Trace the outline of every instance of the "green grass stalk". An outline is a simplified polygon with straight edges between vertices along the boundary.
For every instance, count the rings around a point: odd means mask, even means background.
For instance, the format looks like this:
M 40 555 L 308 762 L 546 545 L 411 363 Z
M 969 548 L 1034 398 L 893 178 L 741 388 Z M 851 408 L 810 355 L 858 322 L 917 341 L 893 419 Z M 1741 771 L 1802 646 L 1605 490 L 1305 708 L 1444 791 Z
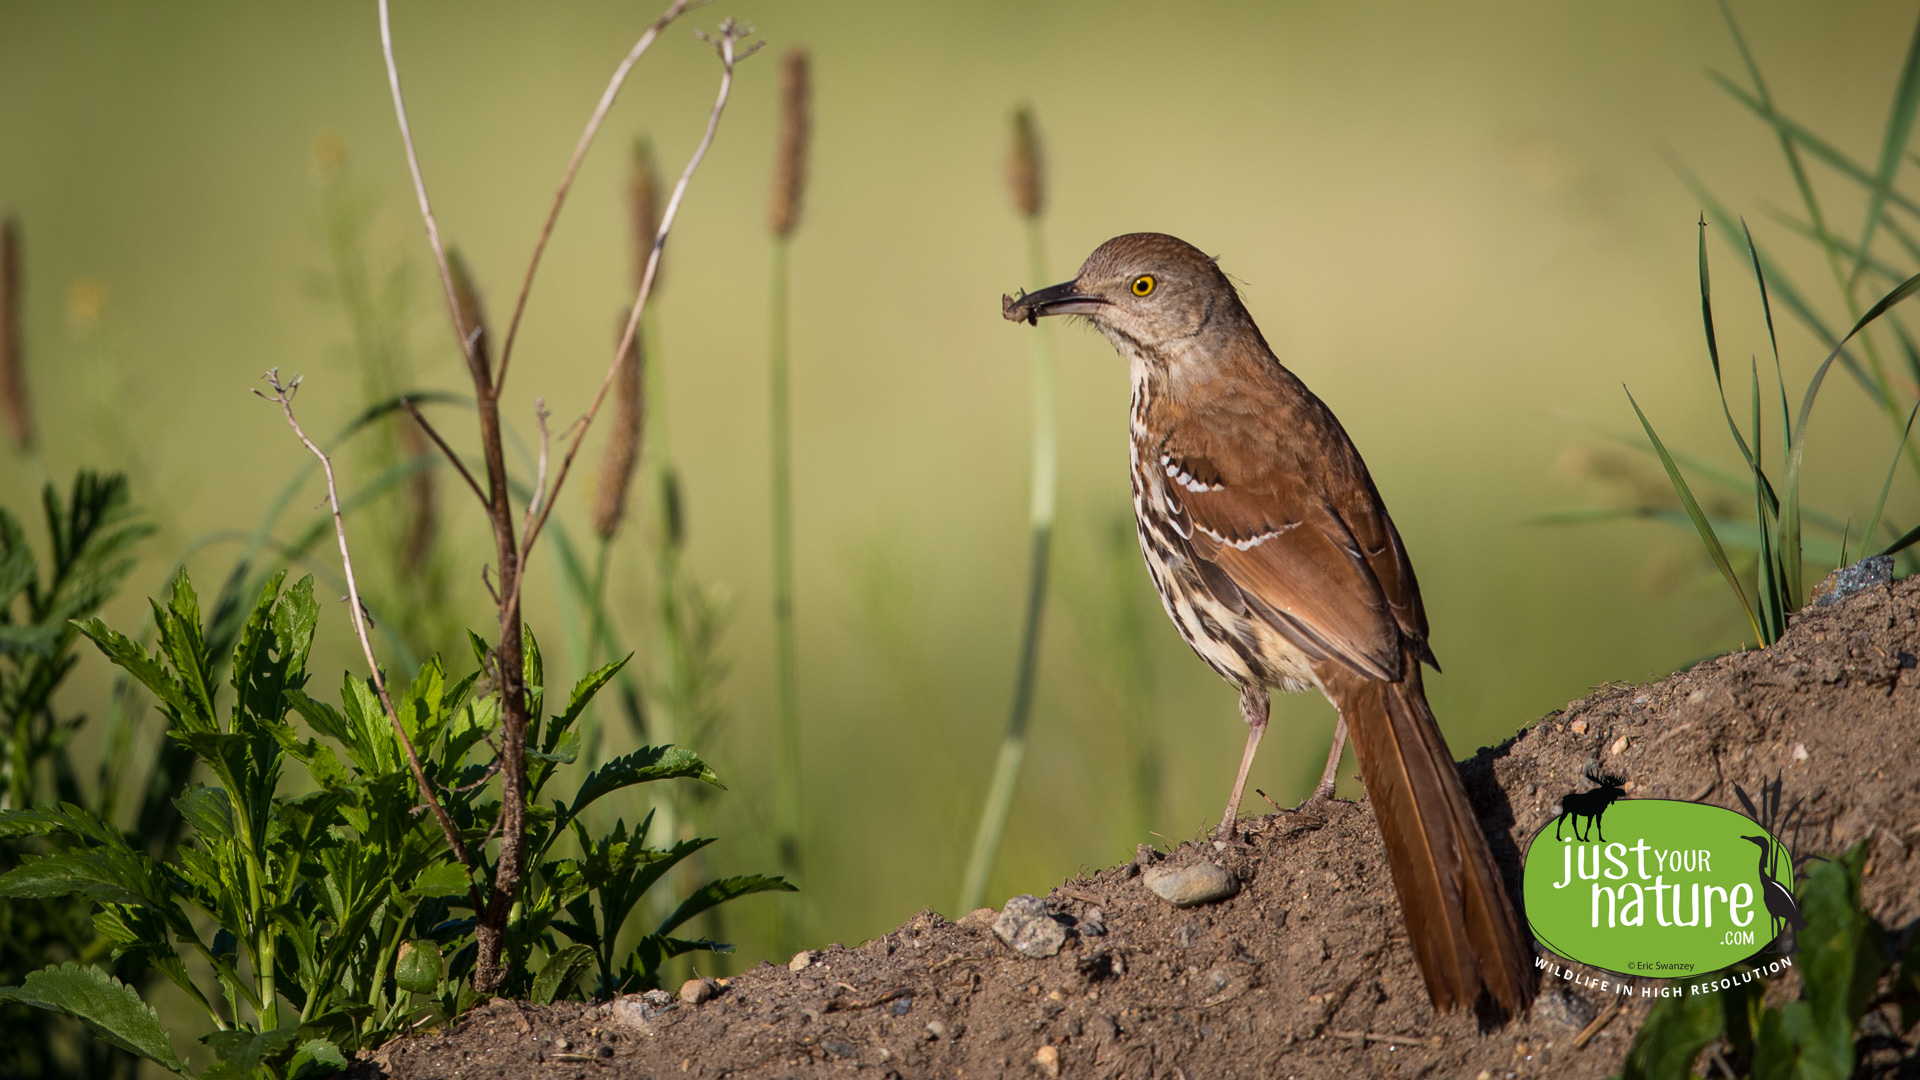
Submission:
M 1031 334 L 1033 419 L 1030 567 L 1019 660 L 1008 726 L 1000 748 L 965 873 L 956 912 L 962 914 L 980 907 L 997 854 L 1027 748 L 1027 737 L 1038 670 L 1057 488 L 1054 357 L 1051 336 L 1045 327 Z M 1015 114 L 1015 139 L 1009 174 L 1015 200 L 1025 219 L 1030 278 L 1037 288 L 1048 280 L 1041 218 L 1042 200 L 1041 165 L 1031 111 L 1022 110 Z
M 797 877 L 801 869 L 800 732 L 798 710 L 798 684 L 794 618 L 793 531 L 791 481 L 791 426 L 789 348 L 789 238 L 776 234 L 772 247 L 772 279 L 770 321 L 770 454 L 776 714 L 778 725 L 778 770 L 776 786 L 776 819 L 778 856 L 782 874 Z M 783 904 L 779 946 L 784 951 L 798 946 L 799 933 L 797 904 Z
M 770 481 L 775 683 L 778 762 L 775 783 L 776 846 L 782 874 L 792 880 L 800 879 L 802 864 L 801 752 L 795 631 L 791 473 L 791 445 L 789 248 L 800 218 L 805 187 L 810 126 L 810 76 L 807 52 L 795 48 L 785 56 L 782 69 L 782 123 L 769 211 L 769 228 L 772 236 L 769 338 Z M 797 949 L 802 933 L 800 905 L 791 901 L 780 906 L 779 946 L 782 951 Z

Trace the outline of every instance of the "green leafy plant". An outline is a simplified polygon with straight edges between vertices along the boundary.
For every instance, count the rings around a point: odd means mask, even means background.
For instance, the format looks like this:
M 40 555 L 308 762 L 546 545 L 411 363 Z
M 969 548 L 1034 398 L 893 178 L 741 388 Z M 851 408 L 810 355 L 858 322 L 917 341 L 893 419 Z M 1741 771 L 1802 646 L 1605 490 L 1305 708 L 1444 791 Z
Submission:
M 1890 954 L 1888 933 L 1860 904 L 1860 884 L 1868 847 L 1864 840 L 1837 859 L 1815 861 L 1797 898 L 1808 927 L 1796 934 L 1801 985 L 1798 998 L 1775 1005 L 1764 1004 L 1769 981 L 1750 969 L 1735 969 L 1733 987 L 1711 992 L 1693 992 L 1726 977 L 1721 973 L 1685 985 L 1685 993 L 1657 1004 L 1634 1039 L 1620 1076 L 1625 1080 L 1664 1080 L 1694 1076 L 1694 1063 L 1707 1053 L 1710 1077 L 1753 1077 L 1757 1080 L 1849 1080 L 1867 1055 L 1879 1053 L 1906 1059 L 1913 1049 L 1904 1037 L 1920 1020 L 1920 935 L 1911 933 L 1902 957 Z
M 56 696 L 75 667 L 78 633 L 70 620 L 87 617 L 116 592 L 133 566 L 135 544 L 153 529 L 133 508 L 124 476 L 80 472 L 65 499 L 50 485 L 43 492 L 50 564 L 44 570 L 17 516 L 0 508 L 0 724 L 4 725 L 6 752 L 0 762 L 0 807 L 22 808 L 49 797 L 89 805 L 109 816 L 123 779 L 141 791 L 144 778 L 122 778 L 116 757 L 102 754 L 97 776 L 88 779 L 72 754 L 72 741 L 86 717 L 61 712 Z M 63 898 L 0 898 L 0 983 L 18 983 L 33 969 L 55 961 L 97 962 L 106 958 L 108 946 L 95 930 L 86 905 Z M 121 1067 L 116 1050 L 54 1025 L 27 1022 L 18 1004 L 0 1006 L 0 1022 L 11 1034 L 0 1042 L 0 1075 L 53 1076 L 68 1062 L 75 1075 L 108 1076 Z M 44 846 L 32 838 L 0 838 L 0 872 Z M 123 979 L 140 977 L 130 964 L 113 964 L 114 973 Z M 148 835 L 163 849 L 169 840 L 163 828 Z
M 41 836 L 57 846 L 0 876 L 0 897 L 83 896 L 98 909 L 93 921 L 118 956 L 158 970 L 201 1007 L 213 1029 L 204 1040 L 216 1062 L 206 1075 L 294 1077 L 343 1064 L 344 1055 L 425 1021 L 453 1016 L 474 999 L 476 886 L 432 819 L 415 811 L 422 797 L 407 757 L 416 752 L 463 842 L 478 848 L 503 815 L 474 749 L 500 735 L 498 699 L 480 690 L 478 672 L 450 682 L 436 657 L 393 700 L 406 739 L 389 722 L 374 681 L 347 678 L 337 707 L 309 696 L 306 662 L 318 616 L 311 577 L 282 592 L 284 575 L 275 575 L 253 605 L 230 660 L 231 704 L 221 705 L 197 596 L 183 575 L 165 604 L 153 604 L 160 649 L 154 653 L 94 619 L 81 630 L 152 693 L 168 717 L 168 738 L 187 747 L 215 782 L 188 787 L 176 800 L 189 832 L 176 860 L 159 862 L 98 815 L 70 802 L 0 813 L 0 837 Z M 571 798 L 538 804 L 548 782 L 578 751 L 577 721 L 623 661 L 607 665 L 575 684 L 562 711 L 542 720 L 544 670 L 536 641 L 522 642 L 531 711 L 527 817 L 533 858 L 526 898 L 507 930 L 512 992 L 552 999 L 576 994 L 584 955 L 600 961 L 602 995 L 649 984 L 665 958 L 724 944 L 674 936 L 679 924 L 728 899 L 789 886 L 761 876 L 727 879 L 698 889 L 617 963 L 616 943 L 629 912 L 666 869 L 709 841 L 699 839 L 656 852 L 622 826 L 597 841 L 579 825 L 583 810 L 607 794 L 653 780 L 684 778 L 719 783 L 698 755 L 673 747 L 645 747 L 586 774 Z M 37 971 L 0 998 L 74 1015 L 109 1041 L 176 1071 L 185 1070 L 134 989 L 95 967 L 70 963 Z M 283 783 L 289 762 L 305 772 L 305 785 Z M 577 841 L 581 857 L 559 856 L 562 836 Z M 290 720 L 296 714 L 327 741 L 304 736 Z M 482 667 L 497 660 L 474 638 Z M 212 974 L 196 978 L 190 957 Z

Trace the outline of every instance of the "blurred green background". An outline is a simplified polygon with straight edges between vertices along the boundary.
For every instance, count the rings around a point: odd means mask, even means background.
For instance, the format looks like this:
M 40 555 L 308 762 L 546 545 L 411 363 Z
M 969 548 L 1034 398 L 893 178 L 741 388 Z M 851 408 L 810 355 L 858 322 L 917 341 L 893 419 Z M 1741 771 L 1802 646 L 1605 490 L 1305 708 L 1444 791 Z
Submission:
M 718 67 L 691 31 L 729 14 L 756 25 L 772 48 L 741 66 L 735 101 L 671 240 L 656 314 L 667 442 L 684 484 L 691 566 L 726 602 L 724 712 L 698 747 L 732 788 L 711 806 L 716 872 L 773 871 L 767 436 L 767 192 L 775 133 L 777 51 L 804 44 L 815 60 L 813 176 L 792 256 L 799 624 L 808 938 L 855 943 L 954 897 L 1011 694 L 1027 548 L 1028 333 L 999 319 L 998 296 L 1027 282 L 1022 233 L 1002 180 L 1011 108 L 1032 104 L 1046 144 L 1053 281 L 1111 234 L 1167 230 L 1218 254 L 1281 357 L 1333 406 L 1361 448 L 1412 552 L 1447 673 L 1428 685 L 1452 746 L 1464 757 L 1605 680 L 1643 680 L 1740 643 L 1747 627 L 1690 535 L 1645 522 L 1549 527 L 1530 518 L 1613 499 L 1656 474 L 1584 425 L 1639 436 L 1620 384 L 1627 382 L 1669 442 L 1733 464 L 1701 344 L 1693 226 L 1701 207 L 1660 154 L 1684 158 L 1837 323 L 1848 321 L 1815 248 L 1764 215 L 1798 200 L 1772 133 L 1704 77 L 1707 66 L 1741 78 L 1740 60 L 1712 3 L 913 3 L 722 1 L 673 27 L 637 70 L 578 182 L 531 301 L 504 410 L 524 440 L 538 395 L 562 424 L 583 410 L 609 359 L 614 319 L 629 296 L 623 196 L 630 138 L 646 132 L 675 173 L 703 127 Z M 389 109 L 372 4 L 0 3 L 0 202 L 24 227 L 28 371 L 45 461 L 0 450 L 0 503 L 28 512 L 43 475 L 123 468 L 161 529 L 107 621 L 131 630 L 187 545 L 220 529 L 249 529 L 304 457 L 274 409 L 248 393 L 269 365 L 308 377 L 299 403 L 312 430 L 333 431 L 385 386 L 469 390 L 442 310 Z M 1244 735 L 1232 692 L 1190 655 L 1160 614 L 1130 537 L 1123 365 L 1091 331 L 1060 325 L 1061 519 L 1031 749 L 988 901 L 1125 858 L 1136 843 L 1193 837 L 1219 814 Z M 655 11 L 651 5 L 403 2 L 394 27 L 420 153 L 442 227 L 474 263 L 499 330 L 555 182 L 608 73 Z M 1911 4 L 1738 4 L 1737 10 L 1781 107 L 1871 165 L 1914 16 Z M 1866 517 L 1895 440 L 1857 385 L 1836 374 L 1814 417 L 1807 498 L 1837 516 Z M 371 264 L 401 267 L 408 300 L 389 312 L 412 375 L 367 371 L 339 304 L 326 296 L 329 214 L 352 208 Z M 483 517 L 442 474 L 447 610 L 421 633 L 489 627 Z M 1316 696 L 1282 699 L 1252 782 L 1286 804 L 1306 796 L 1322 761 L 1332 713 Z M 612 597 L 625 640 L 649 647 L 649 511 L 614 549 Z M 1714 240 L 1723 354 L 1768 356 L 1757 302 L 1737 255 Z M 576 673 L 550 544 L 528 580 L 530 621 L 569 681 Z M 745 964 L 770 955 L 777 898 L 756 897 L 730 916 Z M 1787 384 L 1795 400 L 1824 349 L 1782 315 Z M 315 669 L 361 669 L 343 611 L 333 606 Z M 597 433 L 558 515 L 586 538 Z M 100 714 L 109 670 L 88 656 L 65 706 Z M 1838 219 L 1858 221 L 1861 190 L 1814 169 Z M 210 593 L 235 553 L 216 543 L 188 562 Z M 1887 514 L 1904 529 L 1920 514 L 1913 475 L 1900 475 Z M 318 485 L 298 497 L 283 534 L 312 519 Z M 352 524 L 365 559 L 385 536 L 368 516 Z M 441 427 L 472 446 L 468 414 L 448 409 Z M 1142 800 L 1141 759 L 1158 763 L 1155 797 Z M 634 740 L 609 716 L 608 753 Z

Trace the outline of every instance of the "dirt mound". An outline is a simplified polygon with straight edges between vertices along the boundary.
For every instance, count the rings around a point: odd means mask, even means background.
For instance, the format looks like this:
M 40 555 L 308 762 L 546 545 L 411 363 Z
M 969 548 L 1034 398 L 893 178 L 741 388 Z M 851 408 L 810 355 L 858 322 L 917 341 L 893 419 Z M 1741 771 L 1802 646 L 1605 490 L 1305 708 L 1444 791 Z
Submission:
M 878 1077 L 1084 1076 L 1089 1077 L 1601 1077 L 1615 1071 L 1648 1006 L 1639 1002 L 1605 1013 L 1600 995 L 1549 980 L 1528 1016 L 1491 1026 L 1470 1015 L 1435 1016 L 1415 969 L 1372 814 L 1366 803 L 1331 803 L 1244 821 L 1243 839 L 1221 852 L 1205 840 L 1066 882 L 1044 900 L 1075 927 L 1056 956 L 1029 959 L 1003 944 L 984 921 L 954 924 L 930 912 L 859 948 L 828 947 L 799 972 L 766 965 L 735 978 L 710 1002 L 668 1006 L 492 1003 L 453 1027 L 391 1044 L 359 1070 L 400 1080 L 538 1076 L 800 1076 L 862 1072 Z M 1593 761 L 1628 777 L 1631 795 L 1696 800 L 1737 808 L 1734 783 L 1751 792 L 1780 773 L 1788 796 L 1808 803 L 1800 850 L 1832 851 L 1871 838 L 1863 896 L 1882 923 L 1899 928 L 1920 918 L 1920 767 L 1914 763 L 1920 728 L 1920 581 L 1902 581 L 1802 615 L 1775 648 L 1720 657 L 1650 687 L 1608 686 L 1461 765 L 1467 787 L 1517 897 L 1520 851 Z M 1141 885 L 1142 866 L 1221 862 L 1241 882 L 1236 896 L 1205 906 L 1177 910 Z

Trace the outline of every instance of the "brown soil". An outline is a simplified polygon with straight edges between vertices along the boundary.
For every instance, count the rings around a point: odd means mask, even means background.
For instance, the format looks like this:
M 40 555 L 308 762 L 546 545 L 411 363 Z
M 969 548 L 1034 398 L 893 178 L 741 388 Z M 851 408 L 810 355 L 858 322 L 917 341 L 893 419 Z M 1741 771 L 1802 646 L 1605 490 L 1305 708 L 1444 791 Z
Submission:
M 1601 1077 L 1616 1071 L 1649 1003 L 1621 1007 L 1581 1048 L 1575 1041 L 1612 999 L 1550 979 L 1529 1014 L 1504 1024 L 1461 1014 L 1435 1016 L 1414 967 L 1372 814 L 1366 803 L 1334 803 L 1243 821 L 1243 838 L 1221 853 L 1205 840 L 1066 882 L 1045 898 L 1053 910 L 1076 919 L 1103 908 L 1107 933 L 1072 936 L 1056 957 L 1032 960 L 1015 953 L 973 918 L 956 925 L 930 912 L 859 948 L 828 947 L 802 972 L 766 965 L 735 978 L 712 1002 L 676 1005 L 644 1025 L 620 1023 L 611 1005 L 493 1002 L 449 1029 L 393 1043 L 356 1071 L 403 1080 L 509 1077 L 771 1077 L 861 1074 L 879 1077 L 1169 1077 Z M 1737 808 L 1734 783 L 1751 792 L 1778 773 L 1809 811 L 1801 851 L 1837 851 L 1865 837 L 1873 843 L 1863 891 L 1869 909 L 1892 928 L 1920 920 L 1920 769 L 1913 754 L 1920 735 L 1920 580 L 1907 580 L 1804 613 L 1777 647 L 1719 657 L 1650 687 L 1607 686 L 1462 764 L 1463 776 L 1517 897 L 1520 851 L 1593 761 L 1628 776 L 1633 796 L 1700 800 Z M 1176 910 L 1139 884 L 1140 864 L 1157 859 L 1222 861 L 1243 883 L 1236 897 L 1208 906 Z

